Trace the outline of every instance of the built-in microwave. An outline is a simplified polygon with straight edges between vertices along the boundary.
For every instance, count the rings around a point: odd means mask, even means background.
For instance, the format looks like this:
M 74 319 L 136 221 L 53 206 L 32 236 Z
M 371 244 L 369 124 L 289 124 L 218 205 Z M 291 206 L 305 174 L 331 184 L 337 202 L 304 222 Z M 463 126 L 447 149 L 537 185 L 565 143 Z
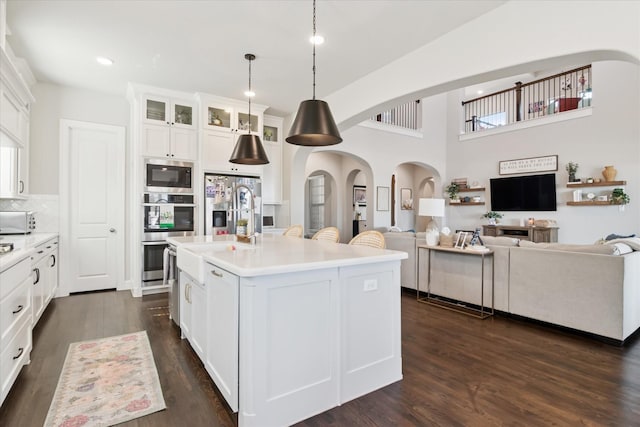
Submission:
M 144 159 L 144 192 L 187 193 L 193 193 L 193 163 L 156 159 Z

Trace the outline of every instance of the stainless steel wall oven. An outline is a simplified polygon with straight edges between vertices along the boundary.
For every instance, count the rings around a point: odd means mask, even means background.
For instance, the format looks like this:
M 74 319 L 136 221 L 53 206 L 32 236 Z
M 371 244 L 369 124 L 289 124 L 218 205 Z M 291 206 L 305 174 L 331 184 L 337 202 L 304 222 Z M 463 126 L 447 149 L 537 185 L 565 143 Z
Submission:
M 143 215 L 142 222 L 143 229 L 141 246 L 142 268 L 141 286 L 143 290 L 153 287 L 159 287 L 165 285 L 164 269 L 165 261 L 164 249 L 168 247 L 166 240 L 168 237 L 187 236 L 195 236 L 197 229 L 197 206 L 194 194 L 181 193 L 148 192 L 143 195 L 142 211 Z

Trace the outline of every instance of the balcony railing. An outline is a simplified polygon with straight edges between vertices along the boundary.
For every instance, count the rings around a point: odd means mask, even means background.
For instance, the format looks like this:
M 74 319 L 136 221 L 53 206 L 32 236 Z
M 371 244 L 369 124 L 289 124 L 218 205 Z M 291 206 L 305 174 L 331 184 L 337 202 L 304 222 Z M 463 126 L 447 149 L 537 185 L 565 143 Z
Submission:
M 515 87 L 463 102 L 465 122 L 465 133 L 480 131 L 519 122 L 586 107 L 591 105 L 592 92 L 591 65 L 588 65 L 527 83 L 516 82 Z
M 373 121 L 389 125 L 413 130 L 417 130 L 421 128 L 421 114 L 420 101 L 416 100 L 396 107 L 392 109 L 376 115 L 370 118 Z

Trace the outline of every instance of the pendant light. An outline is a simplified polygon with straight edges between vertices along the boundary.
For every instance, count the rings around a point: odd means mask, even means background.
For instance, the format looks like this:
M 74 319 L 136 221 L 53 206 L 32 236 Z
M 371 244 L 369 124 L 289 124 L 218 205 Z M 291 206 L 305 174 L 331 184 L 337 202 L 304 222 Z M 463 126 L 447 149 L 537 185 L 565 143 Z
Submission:
M 269 161 L 260 139 L 259 136 L 251 134 L 251 98 L 253 94 L 249 95 L 248 124 L 248 133 L 240 136 L 228 162 L 239 164 L 256 165 L 268 164 Z M 249 62 L 249 88 L 248 92 L 251 93 L 251 62 L 255 59 L 255 55 L 249 53 L 244 56 Z
M 305 146 L 326 146 L 339 144 L 342 140 L 328 104 L 324 101 L 315 99 L 316 78 L 315 51 L 316 43 L 313 43 L 313 99 L 302 101 L 300 105 L 294 121 L 286 141 L 291 144 Z M 313 40 L 316 40 L 316 0 L 313 0 Z

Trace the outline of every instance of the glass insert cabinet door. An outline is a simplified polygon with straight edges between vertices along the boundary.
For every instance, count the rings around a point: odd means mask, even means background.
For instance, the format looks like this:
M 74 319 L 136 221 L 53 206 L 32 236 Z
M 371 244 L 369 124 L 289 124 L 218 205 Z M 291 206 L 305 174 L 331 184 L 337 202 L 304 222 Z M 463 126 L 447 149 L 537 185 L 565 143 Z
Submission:
M 187 127 L 189 128 L 193 126 L 193 116 L 194 106 L 184 102 L 176 101 L 174 102 L 168 99 L 160 97 L 151 96 L 144 98 L 144 120 L 148 123 L 162 125 L 175 125 L 179 127 Z
M 217 127 L 215 128 L 231 129 L 232 119 L 232 110 L 229 108 L 221 108 L 210 106 L 207 109 L 207 115 L 206 122 L 208 126 Z
M 174 114 L 174 118 L 173 123 L 178 124 L 189 126 L 193 126 L 193 107 L 186 105 L 182 105 L 176 102 L 173 106 Z
M 160 100 L 150 99 L 146 99 L 146 103 L 145 118 L 149 121 L 154 121 L 166 123 L 168 121 L 167 116 L 167 102 Z
M 268 141 L 278 141 L 279 136 L 278 133 L 278 128 L 276 127 L 265 125 L 263 128 L 263 140 Z
M 237 127 L 239 131 L 249 131 L 249 114 L 240 112 L 238 114 L 238 127 Z M 251 127 L 250 132 L 258 132 L 259 125 L 258 120 L 258 116 L 251 113 Z

